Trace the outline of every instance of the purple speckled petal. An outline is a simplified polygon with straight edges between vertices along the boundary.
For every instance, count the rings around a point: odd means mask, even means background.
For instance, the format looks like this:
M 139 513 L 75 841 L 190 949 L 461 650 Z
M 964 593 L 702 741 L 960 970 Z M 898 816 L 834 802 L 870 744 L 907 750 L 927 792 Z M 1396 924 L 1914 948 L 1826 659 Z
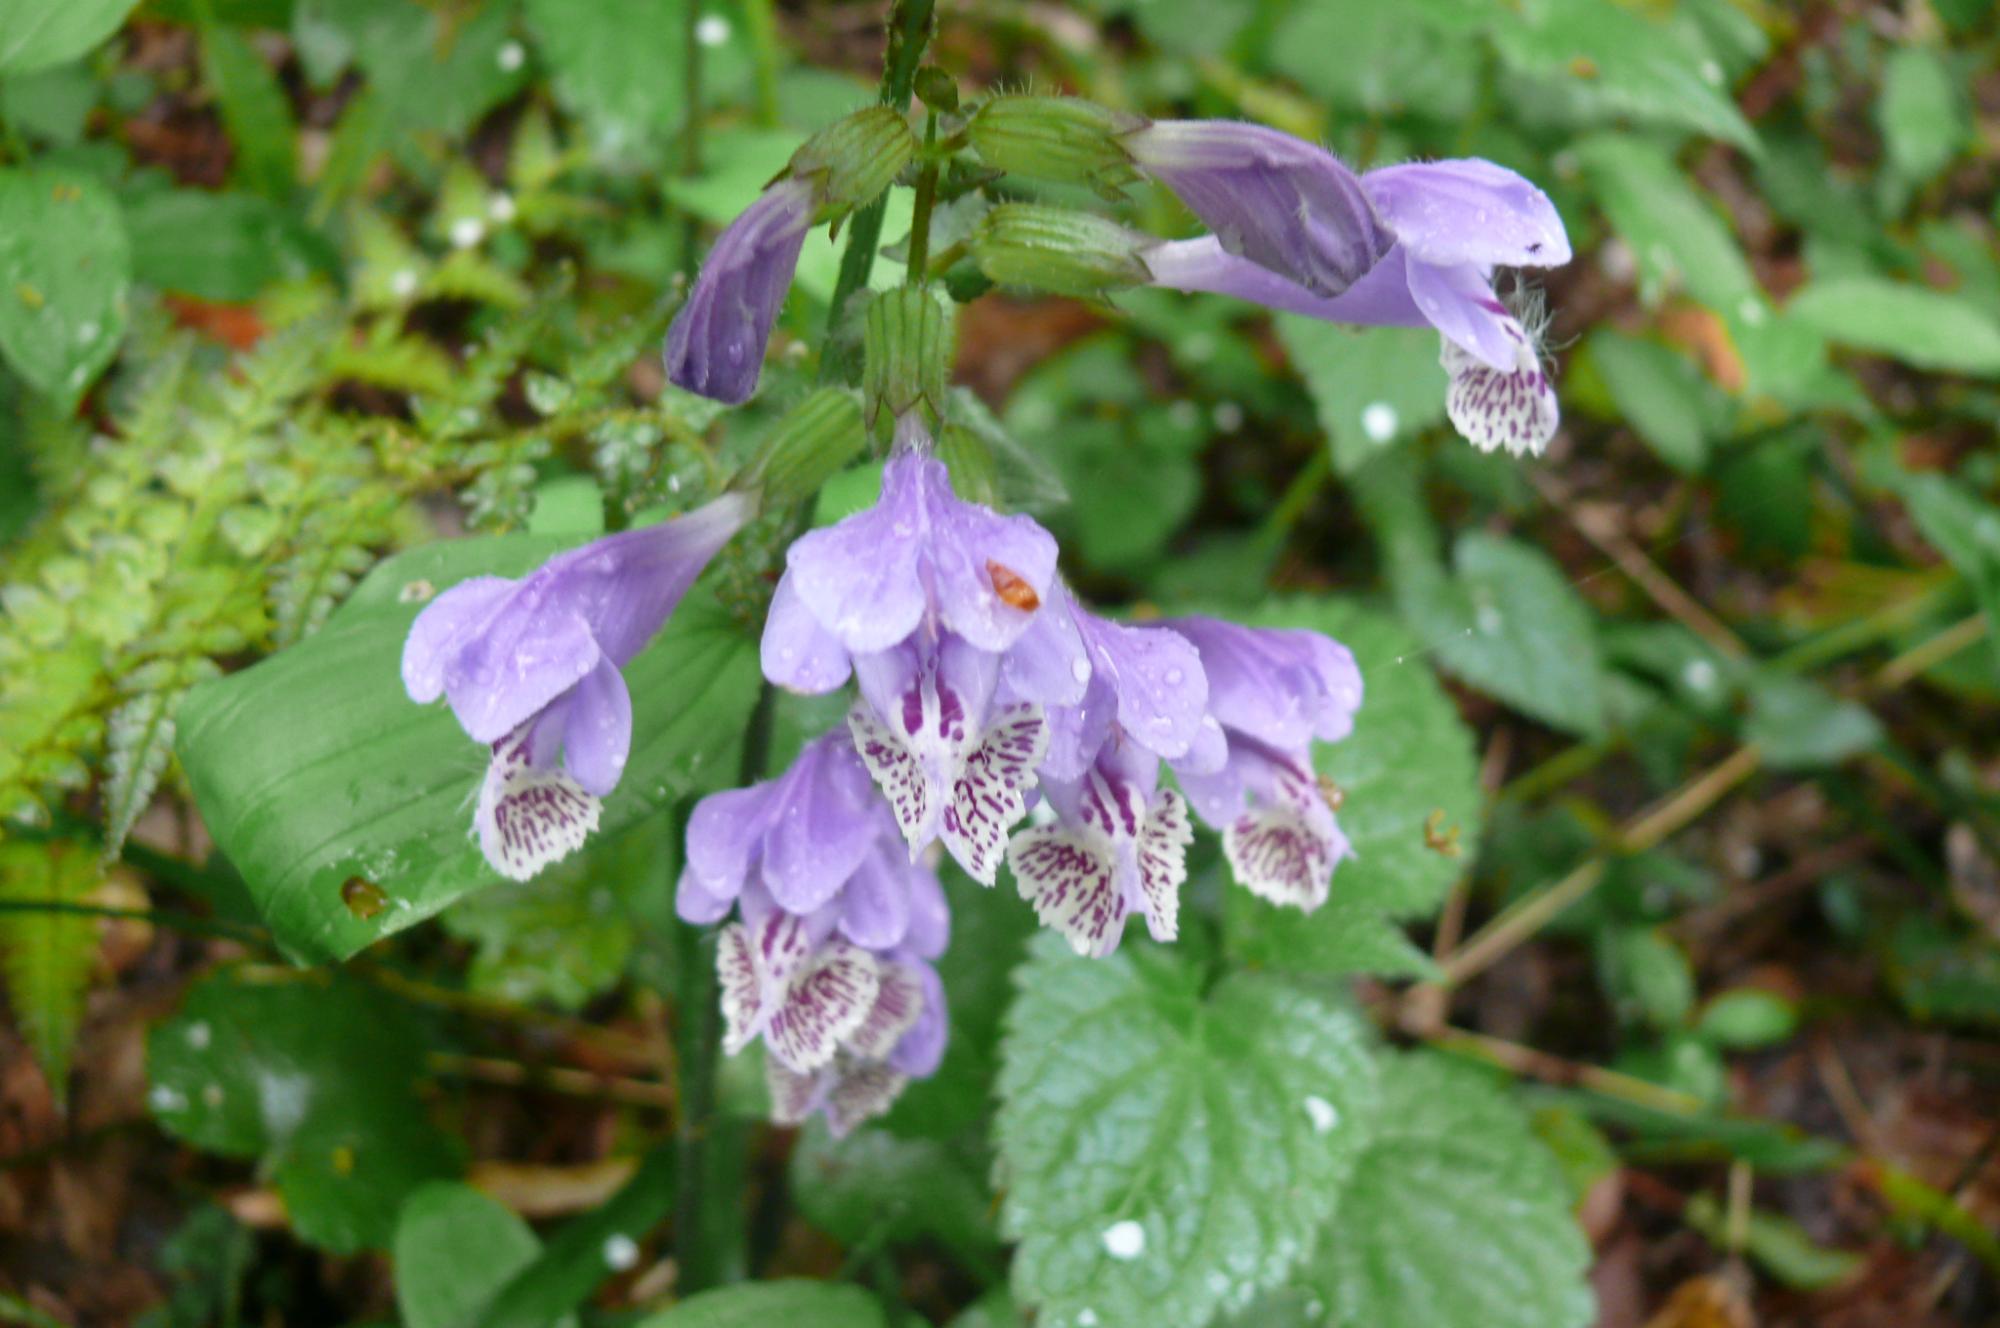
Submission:
M 1412 261 L 1407 265 L 1410 295 L 1443 337 L 1493 368 L 1507 371 L 1514 366 L 1517 345 L 1526 339 L 1518 324 L 1492 290 L 1490 281 L 1477 265 L 1466 264 L 1444 267 Z
M 669 330 L 665 357 L 669 380 L 688 391 L 733 404 L 746 400 L 754 392 L 771 332 L 785 299 L 813 213 L 813 189 L 807 181 L 787 178 L 770 186 L 717 238 L 686 301 Z
M 505 578 L 488 576 L 471 578 L 443 591 L 422 610 L 413 624 L 404 647 L 401 670 L 407 693 L 417 703 L 428 703 L 443 695 L 452 659 L 465 638 L 477 632 L 511 592 L 516 582 Z
M 1459 159 L 1385 167 L 1361 175 L 1360 186 L 1395 239 L 1420 261 L 1441 265 L 1471 263 L 1486 266 L 1557 266 L 1571 261 L 1571 250 L 1561 218 L 1545 193 L 1519 174 L 1482 159 Z
M 1318 319 L 1360 325 L 1427 326 L 1428 320 L 1409 294 L 1403 250 L 1394 247 L 1350 288 L 1337 298 L 1325 298 L 1254 263 L 1227 252 L 1214 236 L 1165 242 L 1147 248 L 1141 256 L 1155 284 L 1177 290 L 1219 294 Z
M 617 667 L 605 658 L 572 691 L 563 733 L 565 768 L 581 787 L 600 798 L 608 795 L 617 785 L 629 753 L 632 734 L 632 703 L 625 681 Z
M 791 572 L 782 575 L 770 605 L 760 646 L 763 675 L 774 684 L 796 693 L 816 695 L 835 690 L 846 682 L 851 672 L 851 659 L 838 638 L 819 624 L 798 594 Z
M 1336 297 L 1360 279 L 1392 244 L 1354 173 L 1325 149 L 1265 126 L 1221 120 L 1159 121 L 1124 138 L 1135 163 L 1171 189 L 1216 235 L 1224 248 L 1322 297 Z
M 879 502 L 829 527 L 808 532 L 792 544 L 787 556 L 787 579 L 812 616 L 852 654 L 880 652 L 906 639 L 922 620 L 928 601 L 919 566 L 927 521 L 925 467 L 942 465 L 913 453 L 894 456 L 885 467 Z
M 488 863 L 510 879 L 525 880 L 579 848 L 598 824 L 602 803 L 563 772 L 531 763 L 529 725 L 524 724 L 493 745 L 493 754 L 475 806 L 474 823 L 481 850 Z
M 1447 414 L 1460 434 L 1483 452 L 1503 447 L 1515 456 L 1541 453 L 1555 434 L 1561 417 L 1554 388 L 1534 347 L 1517 327 L 1509 331 L 1517 339 L 1514 363 L 1504 370 L 1493 368 L 1447 340 L 1442 347 L 1441 362 L 1451 380 L 1447 395 Z

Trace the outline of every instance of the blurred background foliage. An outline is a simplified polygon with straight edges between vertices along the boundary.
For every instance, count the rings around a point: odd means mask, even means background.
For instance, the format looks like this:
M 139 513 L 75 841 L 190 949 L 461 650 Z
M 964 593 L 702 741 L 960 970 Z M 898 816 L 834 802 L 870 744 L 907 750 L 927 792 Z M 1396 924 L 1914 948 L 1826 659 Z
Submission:
M 2000 1312 L 2000 448 L 2000 25 L 1985 0 L 1078 0 L 946 0 L 932 54 L 963 89 L 1060 88 L 1140 113 L 1248 117 L 1326 142 L 1356 165 L 1475 154 L 1523 171 L 1557 199 L 1579 257 L 1545 284 L 1567 421 L 1548 459 L 1519 466 L 1448 437 L 1433 336 L 1344 330 L 1214 300 L 1137 291 L 1108 306 L 998 294 L 960 322 L 959 418 L 996 455 L 997 496 L 1046 520 L 1080 589 L 1136 611 L 1194 605 L 1338 630 L 1368 665 L 1371 702 L 1414 717 L 1388 741 L 1334 750 L 1337 778 L 1420 820 L 1379 829 L 1310 928 L 1224 894 L 1210 845 L 1189 888 L 1234 963 L 1363 981 L 1360 997 L 1389 1036 L 1495 1067 L 1562 1168 L 1561 1196 L 1591 1239 L 1600 1324 L 1975 1324 Z M 0 949 L 10 1015 L 0 1093 L 0 1320 L 39 1323 L 633 1322 L 674 1289 L 658 1133 L 675 1111 L 673 837 L 646 819 L 530 885 L 486 890 L 329 976 L 278 968 L 298 947 L 207 840 L 174 749 L 192 687 L 318 633 L 382 557 L 464 531 L 556 542 L 698 498 L 801 393 L 824 342 L 839 247 L 812 236 L 761 396 L 729 417 L 664 385 L 655 353 L 691 262 L 813 129 L 873 98 L 885 6 L 865 0 L 0 0 Z M 738 1232 L 724 1274 L 848 1279 L 873 1289 L 836 1304 L 778 1283 L 696 1322 L 1014 1322 L 993 1214 L 988 1117 L 1025 910 L 959 889 L 951 1059 L 888 1123 L 843 1144 L 751 1132 L 756 1090 L 724 1074 L 728 1169 L 701 1189 Z M 1347 1245 L 1244 1323 L 1397 1323 Z M 715 639 L 753 623 L 778 550 L 769 529 L 735 548 L 718 575 Z M 1493 1115 L 1499 1092 L 1415 1060 L 1383 1092 Z M 336 954 L 405 925 L 357 874 Z M 1474 1200 L 1526 1182 L 1501 1144 L 1453 1163 Z M 1195 229 L 1164 192 L 1134 190 L 1126 219 L 1163 234 Z M 726 779 L 721 759 L 661 769 L 661 800 Z M 875 282 L 896 281 L 910 202 L 896 193 Z M 687 744 L 725 753 L 741 725 L 721 698 Z M 1383 1148 L 1357 1178 L 1392 1194 L 1423 1184 Z M 823 516 L 866 500 L 865 469 L 828 486 Z M 1389 1263 L 1426 1243 L 1384 1210 Z M 781 713 L 779 753 L 828 716 Z M 286 732 L 235 730 L 233 740 L 286 753 Z

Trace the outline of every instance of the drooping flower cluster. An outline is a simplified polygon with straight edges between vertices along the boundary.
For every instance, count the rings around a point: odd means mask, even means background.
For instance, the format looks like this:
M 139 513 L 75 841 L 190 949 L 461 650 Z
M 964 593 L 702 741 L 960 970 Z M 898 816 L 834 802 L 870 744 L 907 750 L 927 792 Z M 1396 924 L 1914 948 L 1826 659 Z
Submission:
M 1442 336 L 1441 362 L 1450 377 L 1446 412 L 1460 433 L 1484 451 L 1502 447 L 1517 455 L 1543 451 L 1560 419 L 1553 386 L 1542 363 L 1538 333 L 1507 308 L 1492 286 L 1496 267 L 1558 267 L 1572 256 L 1562 221 L 1544 192 L 1517 174 L 1479 158 L 1401 165 L 1356 174 L 1326 150 L 1267 127 L 1222 120 L 1154 123 L 1124 139 L 1137 165 L 1172 190 L 1214 232 L 1211 236 L 1150 246 L 1142 256 L 1157 285 L 1219 293 L 1333 322 L 1435 328 Z
M 724 1049 L 733 1054 L 762 1039 L 775 1119 L 790 1125 L 822 1112 L 836 1135 L 885 1110 L 909 1078 L 931 1074 L 941 1059 L 945 1033 L 944 993 L 933 963 L 945 950 L 950 923 L 938 877 L 904 851 L 904 840 L 845 733 L 836 730 L 807 745 L 784 776 L 748 788 L 711 795 L 698 805 L 690 822 L 676 909 L 685 921 L 702 925 L 736 915 L 718 936 L 718 963 L 725 1028 Z

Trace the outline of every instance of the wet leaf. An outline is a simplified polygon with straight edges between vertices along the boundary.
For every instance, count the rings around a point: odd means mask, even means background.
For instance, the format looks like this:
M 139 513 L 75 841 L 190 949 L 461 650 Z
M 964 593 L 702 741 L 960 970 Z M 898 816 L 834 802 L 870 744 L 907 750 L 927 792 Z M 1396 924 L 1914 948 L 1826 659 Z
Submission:
M 278 942 L 299 960 L 343 959 L 381 936 L 412 926 L 461 896 L 497 882 L 471 835 L 471 805 L 486 764 L 484 749 L 466 737 L 444 704 L 416 707 L 403 691 L 399 670 L 402 642 L 423 600 L 474 573 L 521 574 L 560 546 L 543 538 L 512 536 L 435 544 L 392 559 L 377 568 L 318 634 L 250 669 L 197 687 L 180 708 L 178 750 L 211 832 L 247 882 Z M 755 647 L 698 587 L 680 607 L 664 634 L 626 667 L 634 708 L 634 745 L 622 781 L 605 805 L 599 833 L 606 835 L 682 796 L 734 776 L 734 753 L 757 688 Z M 343 885 L 356 876 L 373 884 L 388 901 L 373 917 L 358 917 L 342 900 Z
M 117 204 L 103 185 L 88 175 L 50 168 L 0 168 L 0 353 L 27 383 L 63 404 L 74 403 L 117 352 L 127 323 L 126 294 L 133 259 Z M 0 17 L 0 34 L 9 28 Z
M 636 1328 L 770 1328 L 774 1325 L 820 1328 L 882 1328 L 886 1321 L 878 1302 L 857 1286 L 800 1280 L 740 1284 L 698 1294 L 667 1310 L 637 1320 Z
M 1042 1328 L 1205 1322 L 1215 1311 L 1237 1309 L 1285 1275 L 1305 1251 L 1307 1234 L 1331 1212 L 1365 1139 L 1376 1091 L 1374 1060 L 1359 1020 L 1325 1000 L 1269 976 L 1232 974 L 1204 996 L 1200 969 L 1182 954 L 1131 942 L 1108 960 L 1078 959 L 1054 936 L 1044 936 L 1017 977 L 1021 993 L 1009 1014 L 997 1126 L 1004 1233 L 1019 1242 L 1011 1279 L 1018 1299 L 1036 1307 Z

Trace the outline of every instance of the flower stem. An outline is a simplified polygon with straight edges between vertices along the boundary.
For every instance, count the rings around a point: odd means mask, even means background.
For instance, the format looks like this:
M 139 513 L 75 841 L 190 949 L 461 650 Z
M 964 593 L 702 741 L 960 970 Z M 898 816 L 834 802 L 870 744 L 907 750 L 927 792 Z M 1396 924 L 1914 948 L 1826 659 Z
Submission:
M 681 176 L 691 179 L 701 171 L 702 72 L 702 51 L 699 36 L 700 5 L 691 0 L 685 5 L 682 73 L 684 98 L 681 134 Z M 682 209 L 682 239 L 680 251 L 680 271 L 691 278 L 696 268 L 696 249 L 699 236 L 699 220 L 691 210 Z
M 845 308 L 854 295 L 867 286 L 880 241 L 887 200 L 886 193 L 854 214 L 829 310 L 826 343 L 819 378 L 824 382 L 850 376 L 858 367 L 852 352 L 843 352 L 835 335 Z M 911 103 L 915 76 L 933 28 L 935 0 L 897 0 L 888 19 L 888 45 L 879 101 L 906 113 Z
M 924 162 L 916 182 L 911 233 L 907 258 L 907 285 L 922 285 L 928 280 L 929 238 L 939 176 L 939 162 L 932 153 L 936 142 L 937 118 L 935 112 L 929 112 L 926 121 Z

